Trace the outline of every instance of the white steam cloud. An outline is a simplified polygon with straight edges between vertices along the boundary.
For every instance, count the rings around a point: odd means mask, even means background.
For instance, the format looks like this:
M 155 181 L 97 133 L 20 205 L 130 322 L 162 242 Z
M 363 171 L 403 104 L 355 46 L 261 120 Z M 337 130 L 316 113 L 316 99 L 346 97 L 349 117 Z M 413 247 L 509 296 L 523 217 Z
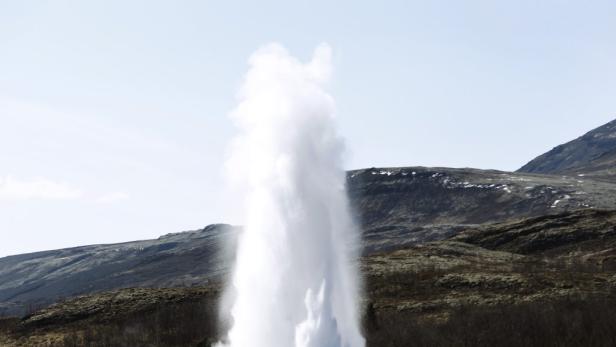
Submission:
M 230 289 L 233 302 L 230 309 L 231 327 L 223 346 L 238 347 L 362 347 L 366 344 L 360 333 L 358 314 L 358 275 L 355 260 L 358 233 L 350 217 L 345 188 L 345 175 L 341 163 L 343 145 L 334 128 L 334 100 L 324 89 L 331 74 L 331 48 L 320 44 L 309 63 L 305 64 L 292 57 L 281 45 L 271 44 L 260 49 L 250 57 L 250 67 L 240 91 L 240 102 L 232 114 L 240 133 L 234 144 L 231 157 L 227 163 L 233 185 L 241 191 L 245 200 L 244 230 L 240 236 Z

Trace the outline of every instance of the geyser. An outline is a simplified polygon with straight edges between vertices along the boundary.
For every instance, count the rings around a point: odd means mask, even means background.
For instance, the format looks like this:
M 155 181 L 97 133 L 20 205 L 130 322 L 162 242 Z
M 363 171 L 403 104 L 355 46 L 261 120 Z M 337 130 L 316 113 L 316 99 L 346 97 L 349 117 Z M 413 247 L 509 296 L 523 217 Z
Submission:
M 334 101 L 325 89 L 331 73 L 331 51 L 328 45 L 319 45 L 311 61 L 305 64 L 292 57 L 281 45 L 271 44 L 258 50 L 249 60 L 250 67 L 239 93 L 239 106 L 230 114 L 241 132 L 233 144 L 227 167 L 233 186 L 241 190 L 244 206 L 244 229 L 239 238 L 235 266 L 230 285 L 230 329 L 224 345 L 234 347 L 361 347 L 365 345 L 359 329 L 358 308 L 358 274 L 355 261 L 359 243 L 356 229 L 351 219 L 345 189 L 345 174 L 341 164 L 343 144 L 334 127 Z

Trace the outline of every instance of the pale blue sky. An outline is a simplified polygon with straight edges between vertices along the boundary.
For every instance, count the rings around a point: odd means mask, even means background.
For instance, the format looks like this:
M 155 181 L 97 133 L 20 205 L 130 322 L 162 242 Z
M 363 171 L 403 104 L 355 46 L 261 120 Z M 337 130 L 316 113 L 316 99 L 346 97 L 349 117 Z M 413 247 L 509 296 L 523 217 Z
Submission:
M 334 48 L 335 74 L 331 91 L 337 101 L 339 128 L 349 147 L 348 168 L 416 165 L 516 169 L 536 155 L 616 117 L 616 1 L 144 1 L 0 1 L 0 255 L 94 243 L 115 242 L 148 238 L 228 220 L 222 197 L 222 165 L 233 128 L 226 115 L 233 108 L 235 92 L 247 68 L 246 59 L 257 47 L 276 40 L 305 60 L 317 44 L 327 42 Z

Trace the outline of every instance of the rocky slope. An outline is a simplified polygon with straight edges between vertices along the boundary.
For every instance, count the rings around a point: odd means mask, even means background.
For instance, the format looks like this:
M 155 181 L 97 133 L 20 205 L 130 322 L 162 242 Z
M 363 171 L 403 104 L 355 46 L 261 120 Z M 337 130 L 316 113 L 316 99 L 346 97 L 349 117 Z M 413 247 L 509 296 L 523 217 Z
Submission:
M 368 276 L 368 292 L 378 308 L 411 309 L 433 314 L 469 300 L 478 304 L 528 301 L 572 295 L 582 290 L 591 293 L 611 294 L 616 287 L 616 211 L 587 209 L 547 216 L 537 217 L 472 227 L 445 240 L 415 245 L 405 249 L 369 256 L 364 259 L 364 271 Z M 423 273 L 428 279 L 417 280 L 404 274 Z
M 233 240 L 236 229 L 227 225 L 212 225 L 200 230 L 166 235 L 154 240 L 139 241 L 117 244 L 86 246 L 5 257 L 0 259 L 0 314 L 22 314 L 28 310 L 46 305 L 59 299 L 82 294 L 127 287 L 171 287 L 203 285 L 227 272 L 229 247 L 233 247 Z
M 594 262 L 598 265 L 606 265 L 606 262 L 614 262 L 616 253 L 616 212 L 612 210 L 579 210 L 560 214 L 537 217 L 518 221 L 492 224 L 478 227 L 474 230 L 467 230 L 451 238 L 458 241 L 479 246 L 487 249 L 528 255 L 537 254 L 549 255 L 553 257 L 560 256 L 571 257 L 577 254 L 582 254 L 585 262 Z
M 407 346 L 410 341 L 419 346 L 471 345 L 476 346 L 513 345 L 525 338 L 527 346 L 564 345 L 608 345 L 613 337 L 616 299 L 616 263 L 612 262 L 616 245 L 616 211 L 588 209 L 542 217 L 522 219 L 470 228 L 453 237 L 444 240 L 413 245 L 402 249 L 369 255 L 362 258 L 362 270 L 367 282 L 364 301 L 364 324 L 369 346 Z M 126 289 L 74 298 L 35 312 L 21 319 L 5 323 L 5 333 L 0 332 L 0 342 L 8 346 L 69 346 L 89 341 L 107 341 L 115 346 L 143 345 L 162 346 L 206 346 L 218 338 L 223 327 L 217 327 L 216 304 L 221 288 L 213 283 L 205 287 L 164 289 Z
M 616 205 L 616 184 L 577 177 L 516 173 L 488 170 L 409 167 L 405 168 L 376 168 L 352 171 L 348 175 L 348 192 L 364 231 L 365 247 L 368 252 L 395 248 L 403 245 L 440 239 L 453 234 L 471 225 L 524 217 L 538 216 L 583 208 L 610 208 Z
M 534 159 L 517 171 L 519 172 L 553 174 L 563 174 L 582 177 L 587 176 L 612 181 L 616 180 L 616 119 L 602 126 L 597 128 L 574 140 L 556 147 L 550 151 Z

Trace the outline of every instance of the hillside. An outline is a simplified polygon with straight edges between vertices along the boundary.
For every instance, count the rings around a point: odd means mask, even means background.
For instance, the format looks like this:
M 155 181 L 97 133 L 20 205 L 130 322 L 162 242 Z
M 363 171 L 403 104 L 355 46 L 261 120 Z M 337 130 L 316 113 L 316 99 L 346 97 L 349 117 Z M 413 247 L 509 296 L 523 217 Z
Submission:
M 589 132 L 578 138 L 567 143 L 557 146 L 548 152 L 537 157 L 518 170 L 518 172 L 552 174 L 560 174 L 583 177 L 593 177 L 599 179 L 608 180 L 612 181 L 616 180 L 616 119 Z
M 609 345 L 616 323 L 616 265 L 613 261 L 616 244 L 616 211 L 586 209 L 544 217 L 529 218 L 468 229 L 449 239 L 416 245 L 394 251 L 365 256 L 362 260 L 362 269 L 367 282 L 364 300 L 364 324 L 369 346 L 407 346 L 409 341 L 419 346 L 474 346 L 515 345 L 522 339 L 527 346 L 567 345 Z M 216 305 L 221 287 L 212 283 L 203 287 L 166 289 L 126 289 L 85 296 L 65 301 L 33 313 L 20 320 L 5 320 L 0 331 L 0 342 L 8 346 L 72 346 L 92 341 L 112 346 L 150 345 L 155 346 L 204 346 L 217 339 L 223 328 L 217 325 Z
M 364 254 L 369 254 L 408 247 L 414 244 L 444 239 L 473 225 L 510 219 L 546 215 L 585 207 L 608 208 L 616 205 L 616 184 L 576 178 L 466 169 L 408 167 L 410 168 L 379 168 L 351 171 L 348 175 L 348 187 L 350 198 L 364 234 Z M 29 309 L 45 306 L 59 299 L 107 290 L 130 287 L 147 287 L 160 288 L 204 285 L 228 272 L 233 254 L 234 236 L 239 229 L 226 225 L 212 225 L 200 230 L 165 235 L 157 239 L 105 245 L 93 245 L 0 258 L 0 314 L 22 314 Z
M 405 168 L 376 168 L 352 171 L 348 175 L 348 189 L 351 202 L 361 222 L 365 241 L 364 246 L 368 253 L 381 250 L 393 249 L 402 245 L 441 239 L 472 225 L 525 217 L 539 216 L 583 208 L 610 208 L 616 205 L 616 185 L 612 183 L 574 177 L 516 173 L 489 170 L 409 167 Z
M 222 240 L 233 240 L 234 228 L 227 225 L 212 225 L 200 230 L 166 235 L 154 240 L 139 241 L 116 244 L 86 246 L 5 257 L 0 259 L 0 314 L 21 314 L 34 307 L 41 307 L 62 298 L 106 290 L 129 287 L 174 287 L 203 285 L 227 272 L 226 247 L 232 247 L 232 243 Z

